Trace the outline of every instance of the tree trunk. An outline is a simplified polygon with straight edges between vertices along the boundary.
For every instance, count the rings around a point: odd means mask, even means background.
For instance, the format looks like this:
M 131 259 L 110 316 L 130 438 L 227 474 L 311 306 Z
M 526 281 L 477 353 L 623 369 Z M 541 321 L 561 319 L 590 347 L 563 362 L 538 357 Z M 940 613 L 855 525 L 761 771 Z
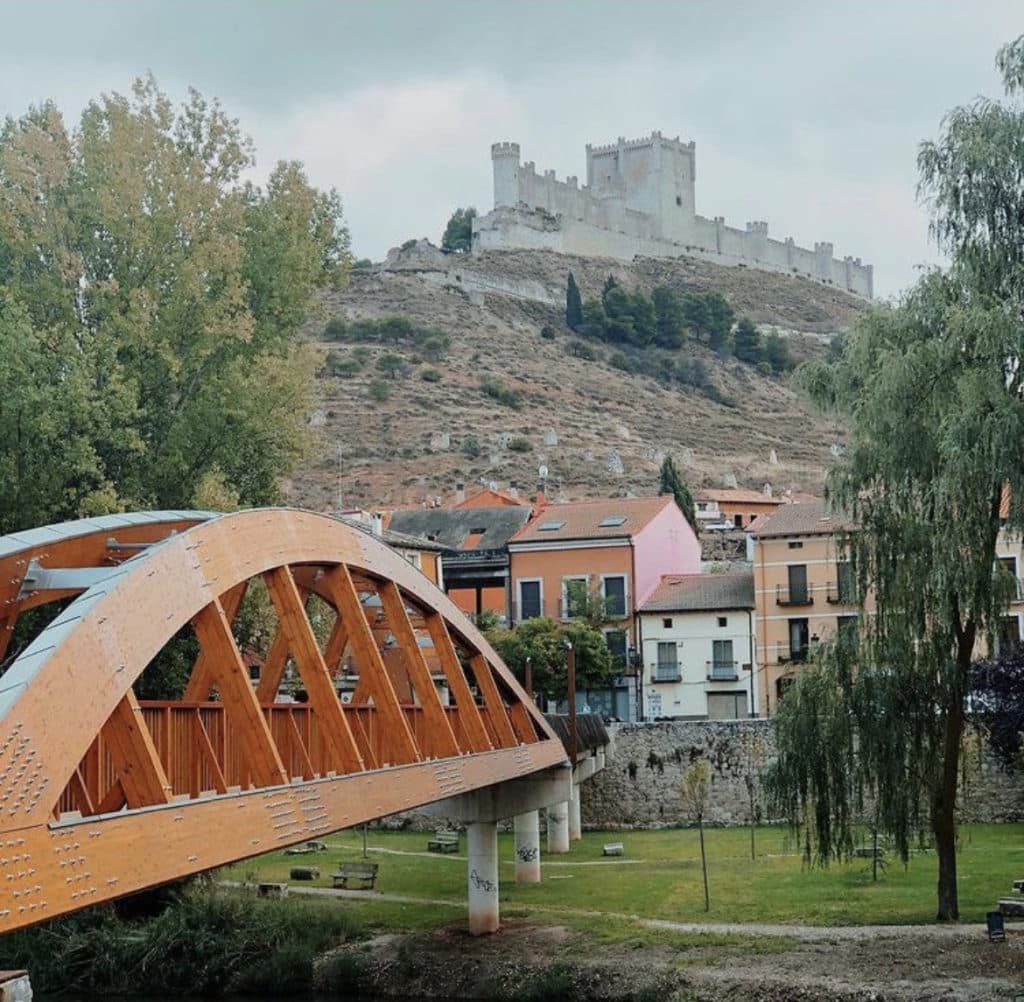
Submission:
M 703 881 L 704 892 L 705 912 L 710 910 L 709 896 L 708 875 L 707 868 L 703 824 L 702 816 L 698 816 L 698 820 Z
M 964 726 L 964 708 L 962 699 L 953 700 L 946 719 L 941 778 L 932 803 L 932 826 L 935 838 L 938 867 L 938 902 L 937 921 L 959 921 L 955 833 L 955 813 L 961 745 Z

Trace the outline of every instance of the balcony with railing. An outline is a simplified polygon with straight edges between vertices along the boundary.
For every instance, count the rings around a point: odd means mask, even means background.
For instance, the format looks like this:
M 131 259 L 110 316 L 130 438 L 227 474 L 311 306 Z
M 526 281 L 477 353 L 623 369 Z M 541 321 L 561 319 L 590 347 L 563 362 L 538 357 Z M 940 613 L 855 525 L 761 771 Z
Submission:
M 655 664 L 651 679 L 651 683 L 655 684 L 660 683 L 677 683 L 682 681 L 681 669 L 678 661 L 659 661 Z
M 814 604 L 812 589 L 807 585 L 791 587 L 780 583 L 776 588 L 776 603 L 780 606 L 810 606 Z
M 739 677 L 738 668 L 738 662 L 734 661 L 716 660 L 706 661 L 706 673 L 708 681 L 732 682 L 737 681 Z
M 771 650 L 772 656 L 772 660 L 779 664 L 794 664 L 806 662 L 809 658 L 810 654 L 809 646 L 794 648 L 788 645 L 777 644 Z
M 826 589 L 826 603 L 833 605 L 852 605 L 856 604 L 856 599 L 853 587 L 851 583 L 840 580 L 837 582 L 828 582 Z

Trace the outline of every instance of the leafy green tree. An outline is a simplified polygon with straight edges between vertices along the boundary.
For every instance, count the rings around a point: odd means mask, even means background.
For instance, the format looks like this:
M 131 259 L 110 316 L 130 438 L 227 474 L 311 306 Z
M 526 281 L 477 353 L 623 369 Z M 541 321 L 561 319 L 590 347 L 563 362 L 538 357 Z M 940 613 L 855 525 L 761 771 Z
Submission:
M 736 358 L 745 363 L 755 365 L 764 358 L 764 346 L 760 332 L 749 318 L 744 317 L 739 320 L 733 333 L 733 351 Z
M 472 233 L 472 222 L 477 213 L 474 207 L 457 208 L 449 219 L 442 237 L 441 247 L 443 251 L 464 253 L 471 249 Z
M 566 301 L 566 324 L 573 331 L 578 331 L 584 320 L 581 294 L 572 272 L 570 271 L 567 278 Z
M 338 195 L 312 189 L 298 164 L 279 163 L 262 189 L 243 179 L 253 162 L 250 143 L 218 105 L 193 92 L 178 110 L 150 78 L 136 82 L 131 99 L 113 93 L 89 104 L 71 132 L 55 106 L 46 104 L 0 126 L 0 336 L 4 343 L 0 385 L 17 378 L 21 388 L 0 405 L 0 462 L 6 464 L 1 524 L 4 531 L 51 520 L 134 507 L 187 507 L 212 473 L 244 504 L 274 502 L 279 477 L 290 470 L 307 445 L 311 378 L 319 359 L 299 338 L 319 288 L 345 281 L 350 262 Z M 29 432 L 50 470 L 33 470 L 26 443 Z M 49 401 L 48 414 L 29 418 L 27 404 Z M 51 451 L 40 451 L 50 435 L 60 438 Z
M 672 456 L 668 455 L 664 459 L 660 470 L 659 481 L 659 495 L 671 494 L 693 530 L 695 534 L 699 534 L 695 505 L 691 494 L 675 464 Z
M 819 402 L 847 416 L 849 443 L 828 484 L 835 508 L 855 526 L 845 544 L 854 565 L 858 598 L 873 596 L 875 612 L 864 619 L 856 644 L 848 638 L 822 649 L 820 666 L 800 678 L 781 703 L 775 722 L 779 756 L 771 781 L 779 803 L 794 816 L 803 816 L 815 835 L 818 859 L 851 851 L 853 821 L 870 796 L 881 829 L 890 833 L 905 860 L 913 833 L 923 820 L 932 827 L 938 859 L 938 919 L 958 919 L 955 816 L 971 664 L 976 643 L 993 637 L 1013 590 L 994 570 L 1003 491 L 1010 490 L 1009 530 L 1024 526 L 1024 370 L 1015 362 L 1024 356 L 1024 302 L 994 277 L 988 252 L 980 277 L 972 254 L 961 257 L 955 244 L 952 250 L 952 273 L 926 275 L 896 308 L 875 311 L 852 331 L 843 357 L 832 366 L 822 362 L 804 372 L 804 381 Z M 999 191 L 1024 214 L 1012 159 L 997 156 L 1000 145 L 986 149 L 995 133 L 971 131 L 955 141 L 975 143 L 975 169 L 986 175 L 989 194 Z M 1001 236 L 989 228 L 990 219 L 977 219 L 972 237 L 978 250 Z M 940 220 L 961 210 L 938 199 L 934 204 Z M 1024 142 L 1024 119 L 1015 135 Z
M 682 307 L 683 320 L 686 326 L 700 338 L 708 343 L 712 349 L 717 350 L 727 346 L 730 332 L 735 318 L 732 308 L 721 294 L 716 292 L 690 293 L 684 297 Z
M 685 340 L 685 325 L 682 304 L 678 296 L 667 286 L 656 286 L 652 292 L 652 302 L 656 317 L 657 334 L 654 342 L 661 348 L 676 349 L 681 348 Z
M 773 371 L 777 373 L 785 372 L 793 368 L 793 362 L 788 343 L 782 336 L 775 332 L 770 332 L 765 340 L 764 347 L 764 358 L 770 365 Z
M 601 631 L 588 623 L 557 624 L 547 618 L 532 618 L 509 629 L 493 629 L 487 632 L 487 638 L 521 682 L 524 678 L 526 662 L 530 659 L 534 691 L 552 700 L 564 700 L 567 695 L 566 662 L 566 641 L 571 642 L 576 653 L 577 690 L 596 689 L 609 685 L 616 672 L 613 657 Z

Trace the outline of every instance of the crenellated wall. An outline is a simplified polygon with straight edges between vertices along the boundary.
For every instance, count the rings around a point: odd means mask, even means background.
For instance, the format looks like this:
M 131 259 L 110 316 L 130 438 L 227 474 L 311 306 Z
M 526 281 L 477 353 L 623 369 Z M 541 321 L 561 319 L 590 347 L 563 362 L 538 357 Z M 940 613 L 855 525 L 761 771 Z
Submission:
M 790 236 L 781 242 L 768 236 L 768 223 L 762 220 L 748 222 L 743 230 L 725 225 L 724 216 L 708 219 L 695 213 L 695 145 L 653 133 L 649 137 L 587 148 L 587 185 L 572 175 L 562 182 L 551 170 L 538 173 L 533 162 L 520 163 L 520 145 L 503 141 L 492 146 L 495 200 L 494 211 L 473 220 L 473 251 L 519 247 L 630 260 L 636 256 L 698 256 L 726 265 L 754 267 L 811 278 L 867 298 L 873 298 L 873 267 L 851 257 L 836 259 L 831 242 L 817 242 L 812 250 L 797 246 Z

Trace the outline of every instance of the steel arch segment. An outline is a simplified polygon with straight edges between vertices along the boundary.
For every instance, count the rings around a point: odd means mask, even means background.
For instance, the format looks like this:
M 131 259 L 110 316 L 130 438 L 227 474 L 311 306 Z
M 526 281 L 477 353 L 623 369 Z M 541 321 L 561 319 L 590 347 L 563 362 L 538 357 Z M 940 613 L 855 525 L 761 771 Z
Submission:
M 281 565 L 343 563 L 377 577 L 394 581 L 408 597 L 439 612 L 462 641 L 485 657 L 518 700 L 536 710 L 491 647 L 447 597 L 407 561 L 373 537 L 334 518 L 290 509 L 263 509 L 236 513 L 207 520 L 158 544 L 70 605 L 12 667 L 0 684 L 0 775 L 17 774 L 19 783 L 12 799 L 0 805 L 0 831 L 8 832 L 45 821 L 90 744 L 143 669 L 178 630 L 215 599 L 242 581 Z M 557 739 L 538 711 L 534 713 L 541 741 Z

